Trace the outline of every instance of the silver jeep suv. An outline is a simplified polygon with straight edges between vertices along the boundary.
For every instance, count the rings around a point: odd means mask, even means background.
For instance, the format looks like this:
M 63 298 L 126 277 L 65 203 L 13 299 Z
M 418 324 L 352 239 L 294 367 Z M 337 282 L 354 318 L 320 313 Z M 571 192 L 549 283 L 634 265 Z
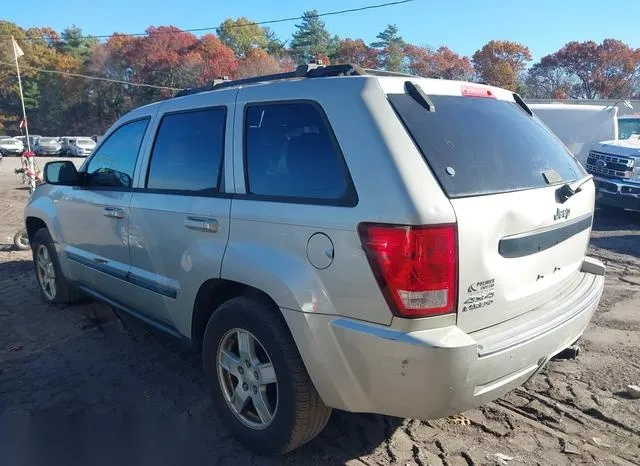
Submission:
M 534 117 L 519 95 L 484 85 L 367 71 L 350 65 L 303 66 L 294 72 L 238 81 L 225 81 L 132 111 L 117 121 L 78 171 L 71 162 L 51 162 L 45 167 L 46 181 L 32 196 L 25 213 L 40 291 L 46 302 L 67 303 L 88 295 L 191 343 L 202 352 L 204 371 L 211 384 L 214 404 L 229 430 L 250 449 L 267 454 L 285 453 L 312 439 L 323 429 L 333 408 L 423 419 L 440 418 L 483 404 L 527 381 L 553 356 L 579 339 L 599 303 L 604 281 L 604 265 L 586 256 L 594 209 L 594 186 L 590 177 L 552 133 Z

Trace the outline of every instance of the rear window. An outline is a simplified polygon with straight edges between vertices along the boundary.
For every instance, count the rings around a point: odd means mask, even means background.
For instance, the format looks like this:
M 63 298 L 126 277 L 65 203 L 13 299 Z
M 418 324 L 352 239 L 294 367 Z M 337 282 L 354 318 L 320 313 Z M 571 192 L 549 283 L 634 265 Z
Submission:
M 452 198 L 513 191 L 547 186 L 543 173 L 550 170 L 555 171 L 565 182 L 575 180 L 584 175 L 584 170 L 570 153 L 549 130 L 537 120 L 527 114 L 513 102 L 489 98 L 430 95 L 436 110 L 429 112 L 408 94 L 390 94 L 388 98 L 448 196 Z
M 355 196 L 342 155 L 326 120 L 319 106 L 310 102 L 279 102 L 247 106 L 245 124 L 245 148 L 246 180 L 249 193 L 270 200 L 285 202 L 301 202 L 330 205 L 355 205 Z

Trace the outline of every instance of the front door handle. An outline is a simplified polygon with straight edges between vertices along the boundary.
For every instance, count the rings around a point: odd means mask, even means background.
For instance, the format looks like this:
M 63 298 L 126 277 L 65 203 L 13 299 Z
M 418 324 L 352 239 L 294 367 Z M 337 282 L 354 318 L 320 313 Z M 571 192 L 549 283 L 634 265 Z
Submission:
M 211 233 L 215 233 L 219 231 L 219 225 L 216 219 L 206 217 L 192 216 L 188 216 L 185 220 L 185 227 L 193 230 Z
M 105 216 L 111 218 L 117 219 L 121 219 L 124 217 L 124 213 L 123 209 L 115 207 L 111 207 L 107 206 L 108 207 L 104 207 L 103 214 Z

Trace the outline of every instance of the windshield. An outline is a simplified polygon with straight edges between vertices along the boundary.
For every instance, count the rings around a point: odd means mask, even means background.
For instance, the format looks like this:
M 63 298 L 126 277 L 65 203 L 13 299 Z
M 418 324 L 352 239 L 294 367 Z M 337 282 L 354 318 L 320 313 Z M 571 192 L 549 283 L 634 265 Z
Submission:
M 504 192 L 548 186 L 544 173 L 552 171 L 559 176 L 559 181 L 567 182 L 576 180 L 586 173 L 562 143 L 545 126 L 525 112 L 514 102 L 495 99 L 454 96 L 431 96 L 436 111 L 428 111 L 408 94 L 389 94 L 389 99 L 445 191 L 451 198 Z
M 629 139 L 633 135 L 640 135 L 640 117 L 638 118 L 622 118 L 618 120 L 618 139 Z
M 39 144 L 40 143 L 49 144 L 58 143 L 58 141 L 56 138 L 48 137 L 42 137 L 38 139 Z
M 92 139 L 88 138 L 79 138 L 76 140 L 76 144 L 80 145 L 84 145 L 89 146 L 95 145 L 95 143 Z

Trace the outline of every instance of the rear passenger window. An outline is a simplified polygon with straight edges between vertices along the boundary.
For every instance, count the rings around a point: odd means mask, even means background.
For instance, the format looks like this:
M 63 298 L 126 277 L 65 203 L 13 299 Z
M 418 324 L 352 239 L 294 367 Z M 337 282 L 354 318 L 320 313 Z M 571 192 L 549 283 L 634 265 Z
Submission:
M 317 105 L 305 102 L 265 104 L 249 106 L 246 111 L 245 126 L 245 155 L 247 190 L 254 195 L 292 201 L 301 200 L 316 201 L 320 203 L 334 205 L 355 205 L 355 195 L 341 154 L 325 119 Z
M 147 188 L 206 194 L 218 191 L 221 165 L 223 158 L 226 108 L 218 108 L 165 115 L 160 124 L 152 152 L 147 181 Z

